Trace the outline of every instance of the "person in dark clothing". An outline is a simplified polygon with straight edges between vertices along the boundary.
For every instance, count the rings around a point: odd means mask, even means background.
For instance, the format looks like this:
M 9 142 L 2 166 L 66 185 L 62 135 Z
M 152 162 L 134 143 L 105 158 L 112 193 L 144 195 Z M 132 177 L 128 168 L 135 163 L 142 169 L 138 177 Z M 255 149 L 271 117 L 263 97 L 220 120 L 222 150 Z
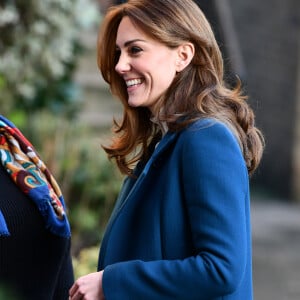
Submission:
M 50 173 L 35 152 L 32 146 L 10 121 L 0 116 L 0 288 L 17 294 L 16 299 L 25 300 L 68 300 L 68 291 L 74 280 L 73 270 L 70 252 L 70 227 L 64 209 L 64 202 L 58 186 Z

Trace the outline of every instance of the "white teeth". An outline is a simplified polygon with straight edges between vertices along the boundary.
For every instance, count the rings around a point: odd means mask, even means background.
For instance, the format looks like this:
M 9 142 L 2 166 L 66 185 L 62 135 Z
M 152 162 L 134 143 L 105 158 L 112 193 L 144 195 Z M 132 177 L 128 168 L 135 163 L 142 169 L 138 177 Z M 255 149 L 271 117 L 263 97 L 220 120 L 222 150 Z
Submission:
M 127 88 L 128 87 L 129 87 L 143 83 L 142 82 L 142 80 L 140 79 L 132 79 L 134 80 L 130 80 L 126 81 Z

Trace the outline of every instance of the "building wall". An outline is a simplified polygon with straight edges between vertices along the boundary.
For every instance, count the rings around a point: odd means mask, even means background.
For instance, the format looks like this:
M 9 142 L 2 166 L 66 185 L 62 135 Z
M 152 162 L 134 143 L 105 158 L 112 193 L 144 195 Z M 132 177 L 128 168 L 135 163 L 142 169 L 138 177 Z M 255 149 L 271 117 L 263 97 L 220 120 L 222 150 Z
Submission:
M 292 192 L 293 198 L 300 202 L 300 39 L 299 37 L 298 50 L 298 67 L 297 86 L 297 90 L 296 94 L 297 100 L 296 113 L 297 115 L 296 119 L 295 134 L 295 144 L 293 154 L 293 176 L 294 174 Z
M 300 100 L 297 94 L 299 58 L 300 24 L 300 0 L 267 0 L 263 1 L 257 0 L 230 0 L 233 18 L 246 70 L 245 82 L 247 91 L 250 96 L 249 102 L 255 111 L 257 123 L 264 133 L 266 141 L 266 148 L 262 163 L 253 179 L 253 184 L 263 188 L 269 193 L 282 197 L 291 198 L 295 197 L 295 185 L 300 184 L 300 178 L 296 178 L 295 165 L 298 155 L 294 150 L 298 142 L 296 135 L 296 126 L 300 117 L 299 113 L 296 108 Z

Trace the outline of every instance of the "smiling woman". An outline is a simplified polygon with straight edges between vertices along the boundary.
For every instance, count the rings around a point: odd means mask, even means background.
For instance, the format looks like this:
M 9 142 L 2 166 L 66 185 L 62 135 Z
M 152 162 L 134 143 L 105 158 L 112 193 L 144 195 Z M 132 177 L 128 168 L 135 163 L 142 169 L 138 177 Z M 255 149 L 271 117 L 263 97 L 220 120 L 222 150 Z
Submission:
M 254 116 L 239 85 L 233 88 L 227 87 L 223 79 L 223 60 L 212 30 L 203 13 L 192 0 L 129 0 L 128 2 L 110 9 L 104 19 L 99 36 L 98 49 L 98 63 L 104 79 L 109 83 L 112 93 L 120 99 L 124 109 L 123 120 L 114 123 L 114 136 L 110 145 L 103 146 L 110 159 L 114 159 L 121 172 L 127 175 L 102 241 L 97 272 L 80 277 L 70 289 L 70 300 L 85 299 L 128 300 L 132 299 L 159 300 L 173 299 L 206 300 L 252 300 L 252 268 L 249 178 L 259 164 L 263 150 L 263 137 L 255 125 Z
M 129 105 L 135 107 L 140 106 L 149 108 L 154 116 L 155 114 L 155 105 L 163 94 L 171 84 L 177 72 L 180 72 L 192 59 L 194 51 L 194 47 L 192 43 L 185 43 L 176 48 L 170 48 L 158 42 L 143 32 L 133 23 L 129 17 L 124 17 L 120 23 L 117 33 L 117 38 L 116 40 L 118 61 L 115 68 L 118 74 L 123 78 L 127 85 L 128 101 Z
M 143 32 L 131 21 L 129 17 L 124 17 L 121 22 L 118 30 L 116 43 L 117 47 L 118 62 L 115 67 L 116 72 L 126 81 L 128 96 L 128 105 L 135 107 L 139 106 L 148 107 L 151 111 L 155 116 L 155 105 L 160 97 L 172 83 L 177 72 L 180 72 L 192 59 L 194 50 L 194 46 L 190 43 L 186 43 L 177 48 L 170 48 L 158 42 Z

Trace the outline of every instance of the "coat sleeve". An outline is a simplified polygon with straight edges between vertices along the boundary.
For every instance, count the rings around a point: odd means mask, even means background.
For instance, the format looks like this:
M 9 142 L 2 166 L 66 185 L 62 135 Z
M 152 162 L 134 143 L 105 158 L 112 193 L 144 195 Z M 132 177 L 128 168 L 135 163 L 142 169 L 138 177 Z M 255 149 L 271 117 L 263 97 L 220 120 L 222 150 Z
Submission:
M 201 129 L 193 127 L 183 133 L 178 141 L 181 145 L 181 160 L 178 165 L 182 170 L 183 197 L 186 204 L 192 235 L 195 255 L 182 260 L 165 260 L 144 262 L 137 260 L 117 263 L 106 267 L 104 271 L 103 284 L 104 293 L 107 300 L 152 299 L 160 300 L 167 299 L 214 299 L 234 292 L 238 287 L 243 277 L 245 271 L 249 246 L 249 232 L 246 224 L 249 220 L 245 207 L 249 202 L 248 187 L 248 175 L 239 145 L 231 132 L 223 124 L 216 123 Z

